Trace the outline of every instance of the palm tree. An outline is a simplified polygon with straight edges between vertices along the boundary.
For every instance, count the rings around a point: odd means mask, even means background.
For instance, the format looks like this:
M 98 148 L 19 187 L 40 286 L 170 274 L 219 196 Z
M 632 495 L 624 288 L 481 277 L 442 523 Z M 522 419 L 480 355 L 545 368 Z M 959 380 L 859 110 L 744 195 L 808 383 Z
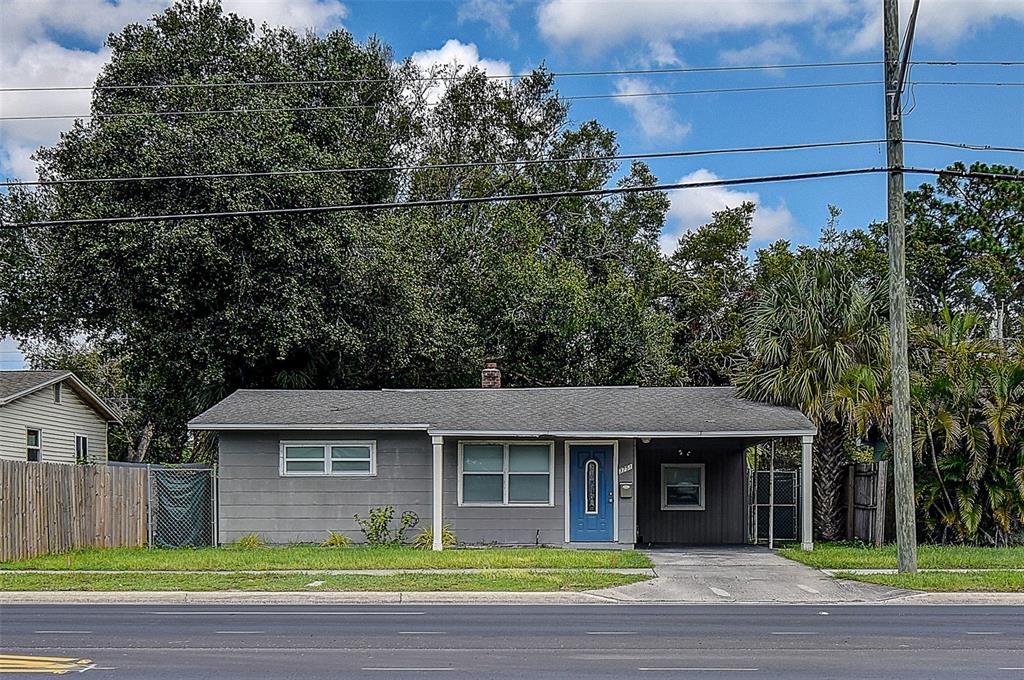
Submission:
M 841 507 L 842 472 L 847 460 L 843 450 L 852 424 L 839 390 L 849 384 L 850 375 L 864 376 L 861 366 L 875 373 L 883 372 L 888 345 L 885 289 L 860 280 L 846 263 L 829 251 L 803 251 L 790 268 L 763 287 L 746 316 L 747 348 L 750 358 L 740 366 L 734 378 L 740 394 L 747 398 L 799 407 L 819 427 L 814 446 L 814 517 L 818 535 L 825 540 L 840 539 L 843 523 Z

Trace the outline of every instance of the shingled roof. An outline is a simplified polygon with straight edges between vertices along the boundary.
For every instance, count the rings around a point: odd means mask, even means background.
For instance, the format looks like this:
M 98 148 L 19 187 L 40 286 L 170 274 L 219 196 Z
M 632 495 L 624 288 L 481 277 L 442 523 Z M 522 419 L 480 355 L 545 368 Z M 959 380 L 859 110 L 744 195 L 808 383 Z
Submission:
M 731 387 L 583 387 L 355 391 L 351 390 L 239 390 L 188 423 L 191 430 L 354 429 L 423 430 L 435 435 L 530 436 L 793 436 L 816 434 L 814 424 L 797 409 L 740 399 Z

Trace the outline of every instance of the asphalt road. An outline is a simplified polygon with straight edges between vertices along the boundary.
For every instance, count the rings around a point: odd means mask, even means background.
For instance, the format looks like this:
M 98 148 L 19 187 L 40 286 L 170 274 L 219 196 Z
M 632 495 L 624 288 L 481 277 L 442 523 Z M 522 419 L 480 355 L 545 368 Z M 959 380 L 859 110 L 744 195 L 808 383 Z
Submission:
M 220 680 L 362 678 L 701 678 L 868 679 L 917 678 L 1024 679 L 1024 608 L 988 606 L 848 606 L 740 605 L 646 606 L 618 605 L 546 606 L 297 606 L 3 605 L 0 609 L 0 654 L 89 660 L 85 677 L 140 680 L 216 678 Z M 0 667 L 21 663 L 8 657 Z

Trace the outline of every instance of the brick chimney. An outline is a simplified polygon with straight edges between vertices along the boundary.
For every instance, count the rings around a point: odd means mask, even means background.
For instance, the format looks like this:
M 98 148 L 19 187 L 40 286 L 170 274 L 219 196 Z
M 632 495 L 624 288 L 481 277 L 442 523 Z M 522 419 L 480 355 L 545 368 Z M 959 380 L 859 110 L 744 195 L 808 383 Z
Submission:
M 495 360 L 486 360 L 481 375 L 481 388 L 501 388 L 501 373 Z

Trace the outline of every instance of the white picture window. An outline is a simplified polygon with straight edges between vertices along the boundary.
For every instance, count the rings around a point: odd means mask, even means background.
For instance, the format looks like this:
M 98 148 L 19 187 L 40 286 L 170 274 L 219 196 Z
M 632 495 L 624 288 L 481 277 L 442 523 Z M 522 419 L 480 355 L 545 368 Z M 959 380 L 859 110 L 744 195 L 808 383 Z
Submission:
M 27 456 L 26 461 L 35 462 L 41 461 L 42 457 L 41 452 L 41 432 L 37 429 L 27 429 L 27 436 L 26 440 L 27 450 Z
M 661 464 L 661 510 L 705 510 L 705 464 Z
M 89 462 L 89 441 L 87 436 L 80 435 L 76 435 L 75 440 L 76 462 L 81 463 L 85 463 Z
M 372 441 L 293 441 L 280 443 L 280 475 L 285 476 L 372 476 L 376 474 L 376 443 Z
M 553 491 L 553 442 L 516 443 L 512 442 L 460 442 L 459 447 L 459 505 L 552 505 Z

